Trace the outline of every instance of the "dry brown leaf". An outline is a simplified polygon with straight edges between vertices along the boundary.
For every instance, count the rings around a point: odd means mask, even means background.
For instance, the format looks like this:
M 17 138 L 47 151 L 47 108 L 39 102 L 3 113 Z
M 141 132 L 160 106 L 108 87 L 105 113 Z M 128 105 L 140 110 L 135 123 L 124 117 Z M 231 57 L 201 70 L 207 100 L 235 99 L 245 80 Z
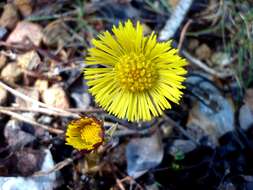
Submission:
M 31 15 L 33 9 L 32 6 L 33 4 L 32 0 L 15 0 L 14 3 L 17 7 L 21 13 L 24 17 Z
M 210 58 L 212 52 L 208 45 L 204 44 L 200 45 L 196 50 L 196 54 L 198 58 L 202 60 L 206 60 Z
M 19 81 L 21 79 L 22 73 L 21 69 L 18 66 L 14 61 L 13 63 L 9 63 L 2 69 L 1 74 L 1 78 L 5 81 L 10 83 L 14 83 Z M 16 72 L 13 72 L 14 71 Z
M 45 103 L 49 105 L 54 107 L 59 108 L 65 109 L 70 107 L 68 99 L 66 94 L 63 88 L 55 86 L 47 89 L 42 93 L 42 98 L 44 102 Z
M 41 60 L 39 56 L 36 51 L 30 51 L 26 53 L 18 56 L 17 60 L 17 64 L 22 68 L 28 70 L 33 70 L 37 68 L 41 62 Z
M 19 19 L 18 13 L 16 7 L 12 4 L 7 4 L 4 6 L 4 10 L 0 19 L 0 26 L 5 27 L 9 29 L 13 29 L 15 26 Z
M 67 31 L 63 24 L 58 21 L 53 22 L 49 23 L 43 31 L 43 41 L 46 45 L 51 46 L 56 46 L 60 47 L 64 45 L 64 43 L 68 42 L 69 41 L 71 37 Z
M 43 33 L 42 35 L 42 29 L 40 25 L 25 21 L 21 21 L 23 22 L 19 22 L 15 28 L 9 36 L 7 40 L 7 43 L 28 43 L 30 42 L 25 39 L 29 38 L 35 45 L 39 46 L 42 40 Z
M 0 69 L 1 69 L 5 66 L 7 59 L 5 55 L 0 54 Z

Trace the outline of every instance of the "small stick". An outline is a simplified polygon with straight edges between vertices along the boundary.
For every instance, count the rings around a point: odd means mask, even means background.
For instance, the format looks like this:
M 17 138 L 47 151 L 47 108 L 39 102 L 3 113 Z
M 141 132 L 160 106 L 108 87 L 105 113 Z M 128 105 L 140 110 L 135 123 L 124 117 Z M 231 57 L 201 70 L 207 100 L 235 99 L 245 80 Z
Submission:
M 161 41 L 166 41 L 172 37 L 173 37 L 175 33 L 178 29 L 183 21 L 185 17 L 185 16 L 190 8 L 190 7 L 193 2 L 193 0 L 180 0 L 174 11 L 172 13 L 170 17 L 167 21 L 164 27 L 160 32 L 159 38 L 157 38 Z
M 165 120 L 173 126 L 175 127 L 184 135 L 190 140 L 197 145 L 199 145 L 199 143 L 194 139 L 195 138 L 191 136 L 184 128 L 169 117 L 167 116 L 165 116 Z
M 77 160 L 85 156 L 86 155 L 82 152 L 76 152 L 76 154 L 70 158 L 66 158 L 66 159 L 56 164 L 50 169 L 46 171 L 40 171 L 36 172 L 32 175 L 33 177 L 44 176 L 49 175 L 49 174 L 60 170 L 70 164 L 74 162 L 73 161 Z
M 46 108 L 36 107 L 38 108 L 34 108 L 18 107 L 6 107 L 0 106 L 0 110 L 13 111 L 17 112 L 18 111 L 27 112 L 31 112 L 40 113 L 53 116 L 60 116 L 65 117 L 70 116 L 62 113 L 56 112 L 52 110 L 50 110 Z
M 30 124 L 36 126 L 40 127 L 52 133 L 57 134 L 63 134 L 64 132 L 63 130 L 57 129 L 52 128 L 46 125 L 45 125 L 38 123 L 37 122 L 30 119 L 24 118 L 24 116 L 22 116 L 22 115 L 11 111 L 3 110 L 0 109 L 0 113 L 8 115 L 16 119 Z
M 68 111 L 72 112 L 76 112 L 80 113 L 78 112 L 91 113 L 103 113 L 104 111 L 104 110 L 97 108 L 91 108 L 85 109 L 87 108 L 83 109 L 85 108 L 69 108 L 65 110 Z
M 191 20 L 187 21 L 187 22 L 184 26 L 180 35 L 180 38 L 178 46 L 179 51 L 180 51 L 185 37 L 185 35 L 187 31 L 187 30 L 192 22 L 192 20 Z
M 69 112 L 58 108 L 53 107 L 41 102 L 34 99 L 14 89 L 10 87 L 4 83 L 0 80 L 0 87 L 1 87 L 7 90 L 8 91 L 12 94 L 26 101 L 30 102 L 34 104 L 36 104 L 42 107 L 44 107 L 50 110 L 54 110 L 53 111 L 62 113 L 75 118 L 79 118 L 79 115 L 74 113 Z
M 143 188 L 136 182 L 134 178 L 130 176 L 127 176 L 122 179 L 121 180 L 117 179 L 118 180 L 120 180 L 118 181 L 122 183 L 123 182 L 128 182 L 129 180 L 130 184 L 136 184 L 136 185 L 139 189 L 143 190 Z
M 49 109 L 40 107 L 36 108 L 17 107 L 6 107 L 0 106 L 0 110 L 14 111 L 31 112 L 40 113 L 53 116 L 66 117 L 72 117 L 71 115 L 57 112 L 54 111 Z M 90 113 L 98 112 L 102 112 L 102 110 L 98 109 L 90 109 L 90 110 L 75 108 L 68 108 L 70 109 L 66 109 L 66 111 L 77 112 L 83 112 L 87 114 Z
M 187 51 L 183 50 L 181 52 L 183 56 L 187 59 L 193 64 L 197 66 L 208 73 L 217 77 L 222 78 L 226 78 L 232 76 L 233 76 L 233 72 L 229 70 L 230 71 L 223 72 L 219 72 L 207 66 L 206 64 L 202 62 L 198 59 L 189 54 Z
M 124 186 L 121 181 L 121 179 L 120 181 L 117 177 L 116 179 L 116 182 L 118 187 L 119 187 L 120 190 L 126 190 L 124 187 Z
M 40 171 L 36 172 L 32 175 L 33 177 L 44 176 L 48 175 L 52 173 L 60 170 L 66 166 L 72 163 L 75 160 L 72 158 L 68 158 L 64 160 L 54 165 L 55 166 L 47 171 Z

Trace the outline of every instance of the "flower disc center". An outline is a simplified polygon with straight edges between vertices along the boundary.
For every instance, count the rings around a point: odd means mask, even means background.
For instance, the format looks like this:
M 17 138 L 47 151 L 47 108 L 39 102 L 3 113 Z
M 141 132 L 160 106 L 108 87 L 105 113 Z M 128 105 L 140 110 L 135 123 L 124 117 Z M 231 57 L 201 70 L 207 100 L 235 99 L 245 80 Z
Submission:
M 149 60 L 146 60 L 143 54 L 130 53 L 129 55 L 125 55 L 121 57 L 119 61 L 116 65 L 115 68 L 118 80 L 119 80 L 120 86 L 130 91 L 135 92 L 140 92 L 151 88 L 155 82 L 157 78 L 157 73 L 156 69 Z
M 88 145 L 92 145 L 98 143 L 102 141 L 102 138 L 100 134 L 101 132 L 101 126 L 100 126 L 94 122 L 93 122 L 89 124 L 88 124 L 80 130 L 81 139 Z

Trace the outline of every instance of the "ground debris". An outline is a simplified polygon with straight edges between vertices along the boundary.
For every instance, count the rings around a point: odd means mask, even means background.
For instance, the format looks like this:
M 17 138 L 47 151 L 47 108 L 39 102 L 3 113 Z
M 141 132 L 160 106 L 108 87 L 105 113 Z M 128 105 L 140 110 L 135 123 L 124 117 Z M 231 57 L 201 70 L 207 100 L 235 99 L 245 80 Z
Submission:
M 43 41 L 46 45 L 56 47 L 63 47 L 65 44 L 70 42 L 71 40 L 71 36 L 68 32 L 65 25 L 65 27 L 64 28 L 64 23 L 57 21 L 55 22 L 49 23 L 43 30 Z
M 0 149 L 0 189 L 7 190 L 60 190 L 64 189 L 87 190 L 97 189 L 108 190 L 159 190 L 203 189 L 210 190 L 252 190 L 253 182 L 253 69 L 252 0 L 238 1 L 206 0 L 193 1 L 187 0 L 80 0 L 73 1 L 61 0 L 8 0 L 0 2 Z M 172 108 L 165 110 L 164 114 L 147 122 L 130 122 L 113 116 L 104 110 L 95 102 L 88 84 L 97 82 L 83 77 L 83 68 L 105 69 L 99 74 L 91 73 L 90 78 L 106 75 L 106 66 L 102 64 L 88 65 L 87 62 L 94 46 L 98 45 L 95 40 L 103 39 L 106 41 L 99 45 L 99 57 L 105 54 L 117 62 L 118 58 L 110 54 L 110 49 L 117 50 L 119 56 L 123 55 L 121 43 L 131 44 L 133 36 L 129 36 L 121 42 L 112 44 L 116 37 L 106 37 L 112 28 L 130 19 L 135 26 L 138 21 L 143 25 L 145 37 L 154 33 L 162 48 L 168 45 L 162 41 L 172 40 L 170 52 L 177 53 L 187 61 L 187 80 L 183 82 L 183 92 L 181 101 L 170 102 Z M 86 116 L 97 118 L 104 122 L 104 142 L 99 148 L 91 151 L 79 151 L 66 144 L 66 133 L 68 123 L 77 118 Z M 103 81 L 95 90 L 101 92 L 101 102 L 109 101 L 102 94 L 106 92 L 116 94 L 119 89 L 116 78 L 111 76 L 107 81 Z M 173 67 L 162 74 L 168 76 L 168 83 L 175 78 L 174 72 L 178 68 L 171 60 Z M 172 101 L 178 94 L 171 81 L 171 88 L 163 90 Z M 136 99 L 125 112 L 129 112 L 138 104 L 144 106 L 145 102 Z M 128 96 L 122 104 L 115 106 L 117 110 L 135 98 Z M 115 88 L 102 89 L 106 83 L 114 84 Z M 152 40 L 141 44 L 142 48 L 147 48 L 148 43 L 153 44 Z M 171 54 L 167 53 L 164 59 L 170 61 Z M 150 52 L 161 47 L 158 46 L 150 47 Z M 111 103 L 120 98 L 116 95 L 112 98 Z M 165 100 L 161 99 L 160 104 L 162 109 Z M 152 104 L 155 99 L 151 99 L 147 104 Z M 159 61 L 157 55 L 154 61 Z
M 7 4 L 4 6 L 4 10 L 0 19 L 0 25 L 1 27 L 5 27 L 9 29 L 13 29 L 19 20 L 19 16 L 16 8 L 13 4 Z
M 164 154 L 162 145 L 161 140 L 160 132 L 157 131 L 152 135 L 149 137 L 140 138 L 132 139 L 129 143 L 126 148 L 126 156 L 128 165 L 127 166 L 127 171 L 129 175 L 135 178 L 138 178 L 150 169 L 155 167 L 156 166 L 162 161 L 163 155 Z
M 12 189 L 21 190 L 26 190 L 28 186 L 30 190 L 53 190 L 56 185 L 55 181 L 56 179 L 56 175 L 57 174 L 53 173 L 51 174 L 46 176 L 34 177 L 28 176 L 30 177 L 0 177 L 0 187 L 5 190 L 14 190 Z M 39 151 L 38 151 L 27 149 L 24 150 L 29 151 L 25 155 L 25 151 L 20 154 L 21 158 L 21 162 L 19 162 L 21 168 L 26 169 L 24 166 L 28 164 L 30 168 L 31 167 L 34 162 L 35 165 L 39 164 L 38 170 L 39 169 L 45 171 L 53 167 L 54 162 L 53 161 L 52 156 L 49 150 L 47 149 Z M 32 169 L 30 172 L 34 170 L 36 168 L 31 168 Z M 41 162 L 40 164 L 37 162 Z
M 196 139 L 201 140 L 205 135 L 210 139 L 210 143 L 215 146 L 218 142 L 219 138 L 229 132 L 234 130 L 234 115 L 233 108 L 228 100 L 224 98 L 216 87 L 209 82 L 204 80 L 200 77 L 196 76 L 192 76 L 187 79 L 189 83 L 193 86 L 192 92 L 195 94 L 199 101 L 196 102 L 192 109 L 189 113 L 189 117 L 188 119 L 187 126 L 192 132 L 196 134 Z
M 37 51 L 30 51 L 20 55 L 17 58 L 17 63 L 22 69 L 29 70 L 33 70 L 37 69 L 40 64 L 41 64 L 41 60 L 39 56 L 36 52 Z
M 22 15 L 22 16 L 26 17 L 30 15 L 31 15 L 31 14 L 33 10 L 33 8 L 34 0 L 14 0 L 14 3 Z
M 2 70 L 0 76 L 1 74 L 1 76 L 5 81 L 14 84 L 12 83 L 20 82 L 22 76 L 22 72 L 20 67 L 14 62 L 9 62 Z M 14 71 L 16 72 L 13 72 Z
M 7 39 L 7 43 L 20 43 L 24 45 L 25 44 L 30 44 L 32 42 L 33 44 L 38 46 L 41 43 L 43 35 L 41 26 L 37 24 L 25 21 L 20 21 L 15 28 L 8 37 Z M 28 39 L 27 41 L 27 38 L 31 40 L 31 42 Z
M 70 107 L 68 99 L 65 90 L 60 87 L 54 86 L 49 88 L 44 91 L 43 90 L 42 97 L 43 101 L 47 104 L 51 106 L 53 106 L 59 108 L 65 109 Z
M 18 147 L 22 147 L 34 141 L 35 140 L 34 131 L 33 127 L 18 121 L 14 120 L 9 120 L 5 127 L 4 132 L 4 136 L 9 146 L 14 149 Z

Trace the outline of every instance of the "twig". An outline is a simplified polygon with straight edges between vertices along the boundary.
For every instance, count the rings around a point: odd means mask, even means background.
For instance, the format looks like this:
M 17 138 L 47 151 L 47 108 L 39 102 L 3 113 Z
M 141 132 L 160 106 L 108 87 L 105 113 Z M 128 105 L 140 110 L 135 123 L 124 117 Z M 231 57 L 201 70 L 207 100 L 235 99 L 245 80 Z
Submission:
M 194 0 L 181 0 L 171 15 L 169 20 L 166 23 L 164 27 L 161 31 L 158 39 L 161 41 L 165 41 L 169 39 L 174 36 L 175 33 L 183 21 L 185 17 L 185 16 L 189 9 L 193 1 Z
M 84 113 L 88 113 L 86 114 L 91 113 L 103 113 L 104 111 L 104 110 L 97 108 L 98 109 L 94 108 L 90 108 L 86 109 L 82 108 L 69 108 L 65 110 L 68 111 L 78 113 L 83 112 Z
M 226 78 L 232 76 L 233 76 L 233 72 L 230 70 L 228 70 L 224 72 L 220 72 L 213 69 L 209 67 L 204 63 L 202 62 L 198 59 L 194 57 L 184 50 L 181 51 L 181 52 L 184 57 L 188 59 L 191 63 L 197 66 L 206 72 L 217 77 L 222 78 Z
M 126 129 L 120 129 L 114 132 L 113 136 L 116 137 L 134 136 L 138 135 L 143 136 L 154 133 L 154 131 L 157 129 L 154 127 L 153 127 L 146 129 L 142 130 L 138 130 Z
M 85 156 L 86 153 L 81 151 L 80 151 L 75 154 L 75 155 L 70 158 L 66 158 L 66 159 L 56 164 L 50 169 L 46 171 L 40 171 L 36 172 L 32 175 L 33 177 L 44 176 L 48 175 L 54 172 L 58 171 L 72 163 L 76 160 L 77 160 Z M 107 147 L 105 147 L 101 149 L 96 153 L 101 154 L 107 150 Z
M 45 125 L 38 123 L 37 122 L 30 119 L 25 118 L 20 114 L 10 111 L 0 109 L 0 113 L 8 115 L 16 119 L 30 124 L 36 126 L 40 127 L 52 133 L 57 134 L 63 134 L 64 132 L 63 130 L 57 129 L 52 128 L 46 125 Z
M 6 107 L 0 106 L 0 110 L 14 111 L 31 112 L 40 113 L 53 116 L 68 117 L 72 117 L 72 116 L 57 112 L 54 111 L 49 109 L 40 107 L 36 108 L 17 107 Z M 92 113 L 103 112 L 103 110 L 99 109 L 86 109 L 72 108 L 68 108 L 70 109 L 66 109 L 66 111 L 75 112 L 77 113 L 82 112 L 88 114 L 88 113 Z
M 65 21 L 66 19 L 67 21 L 70 16 L 75 16 L 73 15 L 77 14 L 77 10 L 72 10 L 74 11 L 69 11 L 64 13 L 58 14 L 54 14 L 49 16 L 43 15 L 32 15 L 27 17 L 26 20 L 29 21 L 35 21 L 46 20 L 57 19 L 62 21 L 63 20 Z
M 38 107 L 36 108 L 17 107 L 4 107 L 0 106 L 0 110 L 13 111 L 18 112 L 16 111 L 31 112 L 41 113 L 43 114 L 55 116 L 61 116 L 65 117 L 70 116 L 62 113 L 56 112 L 52 110 L 45 108 Z
M 21 43 L 8 43 L 4 41 L 0 41 L 0 47 L 2 46 L 10 48 L 14 48 L 20 50 L 27 51 L 32 50 L 32 46 L 31 45 L 26 43 L 27 44 Z
M 38 52 L 42 55 L 49 58 L 49 59 L 54 60 L 57 64 L 61 64 L 64 65 L 68 64 L 73 61 L 71 60 L 64 62 L 57 56 L 50 52 L 37 46 L 33 43 L 29 37 L 27 37 L 24 39 L 28 42 L 26 43 L 8 43 L 4 41 L 0 41 L 0 47 L 3 46 L 11 48 L 14 48 L 21 51 L 29 51 L 34 50 Z M 14 58 L 16 58 L 15 56 Z
M 120 190 L 126 190 L 124 187 L 124 186 L 121 181 L 121 179 L 120 181 L 117 177 L 116 179 L 116 182 L 118 187 L 119 187 Z
M 185 37 L 185 35 L 187 31 L 187 30 L 192 22 L 192 20 L 191 20 L 187 21 L 187 22 L 184 26 L 180 35 L 180 38 L 178 46 L 179 51 L 180 51 Z
M 32 175 L 33 177 L 44 176 L 48 175 L 52 173 L 60 170 L 66 166 L 72 163 L 75 160 L 72 158 L 68 158 L 64 160 L 54 165 L 55 166 L 47 171 L 40 171 L 36 172 Z
M 5 56 L 10 58 L 12 60 L 16 60 L 17 58 L 17 54 L 16 54 L 11 51 L 7 51 L 1 50 L 0 53 L 1 54 Z
M 53 75 L 50 73 L 41 73 L 28 70 L 23 69 L 23 73 L 31 77 L 36 78 L 42 79 L 45 80 L 54 81 L 58 81 L 60 79 L 59 76 Z
M 116 178 L 117 183 L 118 187 L 120 185 L 122 185 L 121 188 L 124 187 L 122 183 L 125 182 L 129 182 L 129 184 L 134 184 L 141 190 L 143 190 L 143 188 L 136 182 L 134 178 L 130 176 L 128 176 L 124 177 L 124 178 L 119 180 L 119 179 Z
M 128 126 L 123 125 L 116 122 L 116 123 L 106 121 L 104 121 L 104 126 L 114 126 L 116 124 L 117 126 L 117 131 L 116 129 L 114 133 L 113 131 L 113 136 L 116 137 L 130 136 L 135 135 L 143 136 L 154 133 L 156 131 L 156 127 L 139 128 L 138 129 L 136 125 L 136 128 L 132 128 Z
M 64 114 L 66 115 L 64 116 L 70 116 L 76 118 L 80 117 L 79 116 L 78 114 L 73 113 L 57 108 L 53 107 L 41 102 L 34 99 L 10 87 L 4 83 L 0 80 L 0 87 L 4 88 L 5 89 L 14 95 L 28 102 L 30 102 L 34 104 L 37 104 L 39 106 L 44 107 L 50 110 Z
M 177 128 L 180 132 L 190 140 L 197 145 L 199 145 L 199 143 L 194 139 L 195 138 L 191 136 L 184 128 L 169 117 L 167 116 L 165 116 L 165 120 L 173 126 Z

